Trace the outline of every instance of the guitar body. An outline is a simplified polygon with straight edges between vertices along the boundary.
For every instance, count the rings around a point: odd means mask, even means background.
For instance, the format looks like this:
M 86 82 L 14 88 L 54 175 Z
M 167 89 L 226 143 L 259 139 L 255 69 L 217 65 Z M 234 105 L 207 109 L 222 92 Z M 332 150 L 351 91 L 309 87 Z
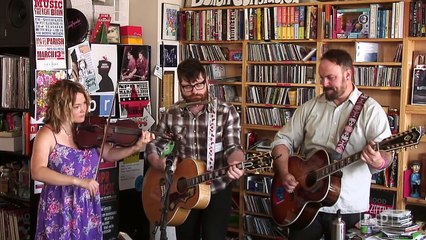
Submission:
M 272 217 L 277 224 L 297 229 L 303 229 L 309 226 L 315 218 L 320 208 L 324 206 L 333 206 L 337 201 L 340 194 L 340 177 L 336 174 L 328 176 L 322 179 L 318 179 L 315 171 L 329 165 L 330 161 L 327 152 L 323 150 L 318 150 L 315 154 L 305 161 L 301 158 L 296 156 L 291 156 L 288 163 L 289 171 L 296 179 L 299 183 L 292 193 L 288 193 L 283 186 L 281 179 L 277 172 L 274 176 L 271 188 L 271 201 Z
M 202 209 L 208 206 L 210 199 L 210 187 L 207 183 L 202 183 L 189 187 L 186 180 L 194 176 L 196 176 L 206 171 L 206 166 L 204 162 L 197 160 L 188 159 L 180 162 L 172 176 L 173 180 L 169 194 L 169 203 L 167 207 L 167 218 L 166 216 L 167 225 L 174 226 L 182 224 L 188 216 L 192 208 L 198 209 Z M 145 213 L 149 221 L 154 224 L 160 225 L 161 213 L 163 206 L 163 199 L 165 195 L 165 175 L 164 171 L 160 171 L 150 168 L 149 168 L 144 178 L 142 197 L 143 205 Z

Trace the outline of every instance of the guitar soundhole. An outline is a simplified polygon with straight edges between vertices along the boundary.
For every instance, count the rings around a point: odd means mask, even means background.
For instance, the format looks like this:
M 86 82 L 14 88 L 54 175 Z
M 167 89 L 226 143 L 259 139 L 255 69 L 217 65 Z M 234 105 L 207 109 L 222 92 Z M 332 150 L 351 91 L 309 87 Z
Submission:
M 180 193 L 184 193 L 187 189 L 188 186 L 185 178 L 180 178 L 177 183 L 177 191 Z
M 306 185 L 308 188 L 313 186 L 317 181 L 317 178 L 315 172 L 311 172 L 307 175 L 306 180 Z

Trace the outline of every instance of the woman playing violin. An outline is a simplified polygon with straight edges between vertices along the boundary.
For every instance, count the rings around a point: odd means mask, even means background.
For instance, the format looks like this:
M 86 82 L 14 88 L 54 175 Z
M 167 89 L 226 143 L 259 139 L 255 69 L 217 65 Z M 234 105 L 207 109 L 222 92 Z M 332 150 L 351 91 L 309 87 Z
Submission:
M 47 93 L 47 111 L 44 120 L 45 126 L 39 130 L 34 142 L 31 163 L 31 174 L 33 179 L 44 182 L 39 204 L 35 239 L 102 239 L 102 230 L 100 196 L 98 189 L 99 185 L 96 179 L 100 148 L 96 147 L 88 149 L 78 149 L 73 136 L 74 125 L 84 122 L 88 109 L 90 98 L 81 84 L 68 80 L 61 80 L 50 86 Z M 146 144 L 155 137 L 147 131 L 143 131 L 136 143 L 129 147 L 119 147 L 106 143 L 103 148 L 102 158 L 107 161 L 117 161 L 144 149 Z

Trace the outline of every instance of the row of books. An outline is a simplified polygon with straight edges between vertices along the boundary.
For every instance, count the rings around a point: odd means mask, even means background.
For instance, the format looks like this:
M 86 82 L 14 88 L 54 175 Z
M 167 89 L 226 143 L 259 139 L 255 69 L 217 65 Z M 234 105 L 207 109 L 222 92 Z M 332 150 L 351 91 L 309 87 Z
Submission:
M 402 38 L 403 34 L 404 2 L 395 2 L 386 5 L 374 3 L 371 3 L 369 7 L 357 8 L 342 6 L 326 5 L 323 14 L 324 20 L 324 34 L 325 38 L 333 39 L 340 38 Z
M 253 44 L 248 44 L 248 61 L 301 61 L 308 61 L 312 59 L 316 59 L 316 48 L 311 48 L 306 46 L 294 44 L 284 43 L 257 43 Z
M 249 103 L 263 104 L 284 105 L 290 105 L 290 101 L 288 96 L 288 92 L 291 88 L 277 87 L 264 87 L 254 86 L 250 86 L 248 87 L 247 88 L 247 94 L 246 101 Z
M 409 24 L 408 26 L 409 36 L 414 37 L 422 37 L 426 36 L 426 16 L 425 12 L 426 8 L 426 4 L 422 0 L 419 0 L 415 1 L 409 2 L 410 15 L 409 16 Z
M 390 87 L 401 87 L 401 81 L 402 71 L 401 67 L 376 66 L 365 66 L 367 67 L 356 66 L 354 69 L 354 77 L 355 85 L 362 86 L 367 86 Z
M 181 11 L 178 13 L 179 31 L 179 40 L 197 41 L 246 40 L 269 40 L 292 39 L 316 39 L 317 35 L 317 26 L 318 6 L 277 6 L 275 7 L 234 9 L 217 9 L 194 11 Z
M 284 83 L 307 84 L 313 84 L 315 81 L 315 66 L 309 65 L 295 65 L 247 65 L 247 81 L 250 82 L 275 83 Z
M 2 108 L 9 108 L 28 109 L 30 105 L 30 61 L 28 57 L 7 55 L 0 55 L 0 73 L 1 105 Z
M 298 88 L 294 91 L 279 90 L 282 88 L 273 89 L 269 87 L 264 88 L 271 89 L 272 93 L 276 93 L 276 95 L 271 95 L 272 99 L 265 94 L 264 90 L 260 90 L 262 87 L 249 87 L 247 92 L 248 96 L 248 102 L 259 104 L 264 104 L 267 100 L 278 103 L 286 103 L 281 105 L 295 106 L 299 106 L 306 102 L 315 97 L 315 88 Z M 265 110 L 254 108 L 256 112 L 258 111 L 265 112 L 269 111 Z M 269 105 L 273 103 L 265 103 Z M 270 117 L 272 116 L 267 116 Z
M 250 195 L 245 194 L 244 197 L 245 207 L 246 211 L 257 213 L 266 214 L 270 215 L 271 213 L 271 202 L 270 197 L 265 197 Z
M 275 224 L 271 218 L 257 217 L 258 216 L 249 215 L 245 215 L 244 218 L 244 228 L 245 232 L 264 235 L 273 236 L 278 236 L 276 232 L 277 225 Z
M 11 240 L 30 239 L 30 215 L 29 208 L 20 207 L 9 203 L 0 202 L 0 240 Z
M 210 90 L 212 94 L 220 100 L 227 102 L 241 102 L 241 100 L 237 92 L 236 86 L 232 85 L 221 85 L 214 84 L 210 85 Z
M 246 120 L 248 124 L 259 125 L 280 127 L 285 126 L 291 117 L 291 111 L 287 109 L 281 108 L 263 108 L 251 107 L 247 107 L 246 110 L 246 114 L 247 118 Z
M 200 60 L 201 61 L 228 61 L 229 59 L 229 49 L 225 47 L 217 45 L 208 45 L 192 44 L 188 44 L 186 45 L 182 45 L 182 59 L 195 58 Z

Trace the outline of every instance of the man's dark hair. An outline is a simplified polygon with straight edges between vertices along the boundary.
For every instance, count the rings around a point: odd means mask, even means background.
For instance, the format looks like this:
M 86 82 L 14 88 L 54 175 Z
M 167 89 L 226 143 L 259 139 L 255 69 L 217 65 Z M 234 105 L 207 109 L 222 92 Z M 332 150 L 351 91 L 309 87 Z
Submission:
M 190 58 L 183 61 L 179 64 L 177 69 L 178 79 L 180 83 L 181 83 L 183 79 L 189 82 L 195 82 L 198 77 L 200 73 L 205 80 L 206 78 L 206 72 L 203 66 L 198 59 Z
M 331 49 L 329 50 L 323 54 L 320 60 L 327 60 L 332 62 L 336 64 L 345 69 L 346 68 L 353 69 L 353 60 L 349 53 L 347 51 L 339 49 Z

